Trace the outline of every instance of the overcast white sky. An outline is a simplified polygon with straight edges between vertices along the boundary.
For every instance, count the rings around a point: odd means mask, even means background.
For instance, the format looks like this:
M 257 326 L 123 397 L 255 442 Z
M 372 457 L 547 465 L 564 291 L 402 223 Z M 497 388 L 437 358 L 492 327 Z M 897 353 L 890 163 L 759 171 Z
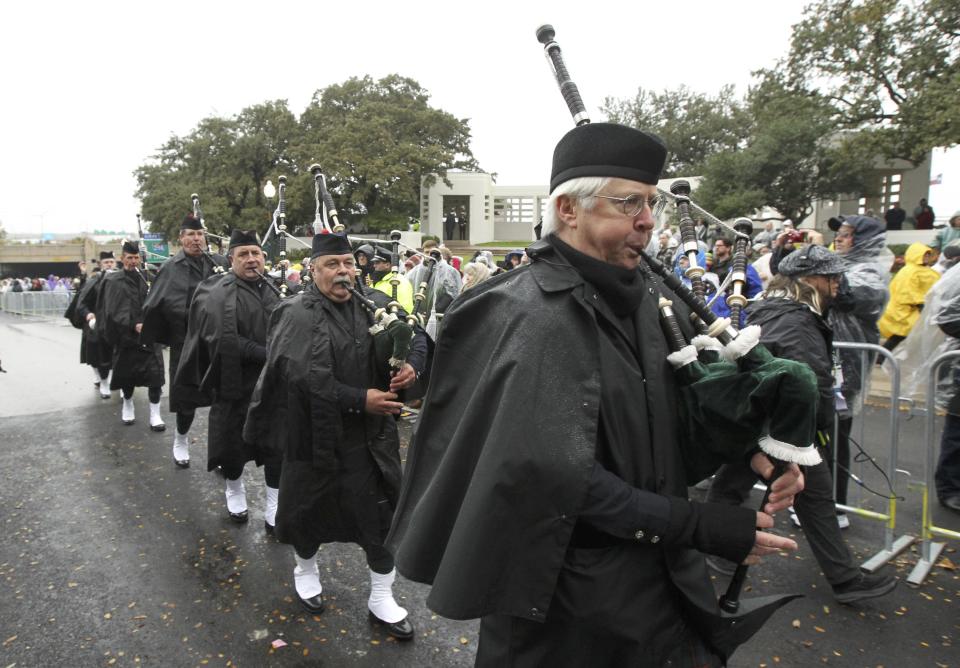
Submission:
M 760 0 L 593 3 L 578 1 L 440 3 L 207 1 L 69 2 L 33 0 L 6 4 L 0 22 L 0 222 L 10 232 L 67 232 L 99 229 L 134 230 L 138 210 L 133 173 L 172 134 L 185 135 L 206 115 L 232 115 L 246 106 L 273 99 L 287 99 L 294 114 L 301 113 L 315 90 L 354 76 L 398 73 L 415 79 L 432 94 L 431 104 L 471 121 L 473 151 L 483 169 L 498 173 L 502 185 L 547 183 L 553 145 L 573 125 L 533 33 L 540 23 L 553 23 L 571 75 L 596 121 L 604 96 L 630 97 L 641 86 L 658 90 L 682 85 L 712 93 L 728 82 L 745 91 L 752 70 L 771 65 L 787 51 L 791 25 L 799 20 L 805 0 Z M 960 155 L 934 165 L 933 173 L 944 172 L 944 198 L 960 173 Z M 960 208 L 960 201 L 943 201 L 942 208 Z

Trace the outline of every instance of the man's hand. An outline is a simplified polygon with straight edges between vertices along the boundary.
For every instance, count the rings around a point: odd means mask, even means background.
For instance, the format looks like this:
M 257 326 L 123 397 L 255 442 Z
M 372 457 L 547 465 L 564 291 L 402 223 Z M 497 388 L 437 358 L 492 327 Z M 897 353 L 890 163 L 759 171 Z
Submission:
M 795 551 L 797 547 L 796 542 L 788 538 L 762 531 L 757 531 L 754 546 L 742 563 L 746 565 L 753 565 L 760 562 L 761 557 L 783 550 Z M 757 527 L 761 529 L 773 527 L 774 522 L 771 516 L 762 512 L 757 512 Z
M 87 314 L 85 319 L 86 319 L 87 323 L 95 318 L 95 314 L 91 312 Z
M 142 323 L 136 323 L 134 328 L 137 334 L 140 334 L 142 329 Z
M 404 363 L 400 371 L 391 377 L 389 390 L 392 392 L 396 392 L 412 385 L 416 379 L 416 372 L 410 364 Z
M 372 388 L 367 390 L 365 408 L 366 413 L 382 415 L 399 414 L 403 406 L 402 403 L 395 401 L 397 398 L 397 394 L 390 392 L 385 392 Z
M 804 477 L 797 464 L 791 463 L 781 475 L 773 483 L 767 505 L 762 509 L 767 513 L 773 514 L 788 507 L 793 504 L 795 496 L 804 489 Z M 774 471 L 774 465 L 764 453 L 757 453 L 751 459 L 750 463 L 752 470 L 765 480 L 769 480 Z

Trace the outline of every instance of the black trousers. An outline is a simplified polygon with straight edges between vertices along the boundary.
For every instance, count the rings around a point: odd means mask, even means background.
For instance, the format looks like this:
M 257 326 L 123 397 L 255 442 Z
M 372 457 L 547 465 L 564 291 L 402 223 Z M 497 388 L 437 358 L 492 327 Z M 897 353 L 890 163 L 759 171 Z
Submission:
M 816 559 L 828 582 L 832 585 L 838 585 L 851 580 L 859 575 L 859 568 L 854 564 L 852 556 L 842 537 L 837 521 L 830 472 L 825 460 L 816 465 L 801 467 L 805 478 L 805 486 L 803 492 L 797 496 L 794 502 L 794 509 L 801 523 L 804 534 Z M 747 463 L 725 464 L 717 473 L 707 496 L 707 501 L 739 505 L 745 502 L 757 477 Z
M 282 469 L 282 458 L 272 458 L 264 462 L 264 478 L 267 486 L 275 489 L 279 488 Z M 243 463 L 238 466 L 223 466 L 221 469 L 225 478 L 232 481 L 236 480 L 242 476 L 244 468 Z
M 162 387 L 148 387 L 148 395 L 150 403 L 158 403 L 160 400 L 162 392 Z M 134 386 L 126 386 L 121 389 L 124 400 L 125 399 L 129 399 L 133 396 L 134 390 Z
M 364 550 L 368 566 L 371 570 L 379 574 L 389 574 L 395 567 L 393 555 L 382 545 L 366 545 L 360 544 Z M 300 553 L 300 550 L 296 550 L 298 556 L 304 559 L 308 559 L 313 555 L 305 555 Z
M 838 418 L 836 447 L 837 471 L 833 467 L 833 452 L 824 453 L 825 459 L 832 475 L 836 481 L 836 492 L 835 499 L 837 503 L 846 505 L 847 501 L 850 475 L 850 435 L 853 421 L 852 417 Z

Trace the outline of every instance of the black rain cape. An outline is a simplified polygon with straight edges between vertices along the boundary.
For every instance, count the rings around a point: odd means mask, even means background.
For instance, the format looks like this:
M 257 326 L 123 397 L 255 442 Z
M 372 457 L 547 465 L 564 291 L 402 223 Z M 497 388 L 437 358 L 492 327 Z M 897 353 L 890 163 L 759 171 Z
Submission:
M 369 325 L 366 314 L 353 301 L 355 331 L 348 336 L 334 321 L 333 306 L 312 282 L 303 292 L 282 301 L 272 312 L 267 342 L 267 359 L 253 393 L 244 428 L 244 440 L 284 453 L 276 529 L 278 541 L 294 545 L 303 554 L 313 553 L 321 542 L 359 542 L 362 538 L 380 544 L 385 537 L 399 492 L 401 473 L 398 430 L 393 416 L 363 414 L 345 418 L 339 405 L 334 373 L 335 365 L 352 357 L 362 365 L 371 362 L 353 378 L 352 386 L 387 388 L 389 379 L 377 376 L 372 337 L 366 332 Z M 342 513 L 341 488 L 349 484 L 337 455 L 340 445 L 361 438 L 378 470 L 383 499 L 372 522 L 356 521 Z M 426 346 L 422 331 L 408 361 L 417 370 L 421 370 Z M 383 308 L 391 301 L 385 294 L 370 289 L 365 296 Z M 356 499 L 357 506 L 364 505 L 363 499 Z M 379 498 L 368 499 L 376 504 Z
M 143 345 L 134 326 L 143 321 L 142 305 L 147 295 L 146 274 L 121 270 L 104 275 L 98 297 L 97 312 L 103 315 L 97 319 L 98 336 L 102 336 L 114 349 L 113 372 L 110 389 L 117 390 L 127 387 L 161 387 L 165 379 L 162 354 L 159 344 Z
M 387 545 L 394 552 L 399 572 L 412 580 L 433 585 L 426 604 L 447 618 L 466 619 L 499 613 L 542 622 L 548 609 L 594 463 L 600 405 L 599 332 L 594 313 L 595 290 L 543 240 L 527 249 L 534 261 L 528 266 L 494 277 L 458 299 L 445 315 L 425 405 L 410 446 L 401 493 Z M 705 474 L 696 452 L 687 453 L 686 464 L 678 442 L 677 388 L 659 323 L 655 293 L 659 290 L 669 299 L 673 294 L 655 278 L 646 278 L 651 297 L 644 299 L 634 318 L 642 351 L 650 429 L 636 438 L 652 451 L 656 492 L 686 498 L 686 488 Z M 684 547 L 661 547 L 672 583 L 681 592 L 686 621 L 712 643 L 718 641 L 709 624 L 721 614 L 700 553 Z M 677 298 L 679 320 L 687 313 Z
M 227 470 L 251 460 L 260 466 L 270 455 L 262 451 L 258 444 L 245 442 L 240 438 L 249 398 L 260 367 L 244 361 L 241 340 L 242 332 L 254 339 L 251 333 L 260 322 L 242 321 L 239 315 L 245 312 L 238 306 L 241 290 L 253 308 L 264 309 L 247 316 L 265 318 L 264 313 L 276 305 L 278 299 L 265 285 L 259 302 L 246 288 L 240 286 L 241 279 L 231 272 L 211 276 L 197 287 L 191 306 L 187 335 L 184 342 L 175 379 L 173 383 L 180 407 L 189 408 L 213 405 L 208 426 L 208 471 L 222 465 Z
M 187 321 L 191 300 L 198 285 L 214 273 L 211 263 L 205 258 L 199 257 L 199 272 L 182 249 L 177 254 L 162 265 L 152 286 L 144 306 L 144 316 L 141 341 L 145 343 L 159 343 L 172 346 L 181 346 L 187 331 Z M 222 256 L 213 255 L 214 261 L 227 269 L 226 260 Z
M 213 391 L 218 391 L 220 399 L 227 401 L 239 399 L 242 393 L 241 372 L 242 358 L 236 320 L 236 276 L 231 273 L 212 275 L 197 287 L 191 306 L 187 335 L 184 341 L 176 376 L 172 382 L 181 405 L 190 408 L 210 406 L 213 401 Z

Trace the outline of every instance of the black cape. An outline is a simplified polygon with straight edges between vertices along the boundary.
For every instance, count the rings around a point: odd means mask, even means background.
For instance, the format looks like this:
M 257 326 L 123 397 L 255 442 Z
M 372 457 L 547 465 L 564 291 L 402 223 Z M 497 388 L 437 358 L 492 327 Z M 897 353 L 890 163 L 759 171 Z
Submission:
M 455 302 L 444 318 L 427 397 L 410 448 L 402 491 L 387 546 L 395 551 L 398 570 L 409 579 L 433 585 L 426 604 L 445 617 L 465 619 L 500 613 L 536 621 L 545 620 L 596 458 L 601 390 L 596 291 L 544 240 L 528 248 L 533 264 L 491 279 Z M 695 452 L 682 453 L 678 444 L 677 389 L 658 319 L 656 293 L 673 296 L 658 280 L 647 277 L 648 292 L 632 320 L 640 341 L 645 397 L 631 398 L 645 403 L 649 427 L 636 435 L 638 450 L 651 452 L 652 466 L 635 485 L 660 494 L 686 498 L 687 486 L 700 478 Z M 713 643 L 707 621 L 721 614 L 701 555 L 692 548 L 660 544 L 659 548 L 672 584 L 678 591 L 685 621 Z M 673 300 L 680 315 L 684 311 L 678 298 Z M 629 410 L 630 397 L 624 397 L 623 410 Z
M 113 372 L 110 389 L 117 390 L 127 387 L 161 387 L 164 383 L 164 374 L 162 352 L 159 344 L 143 345 L 134 326 L 142 322 L 143 306 L 148 290 L 145 274 L 120 270 L 106 275 L 99 293 L 97 309 L 97 325 L 98 335 L 104 338 L 114 349 Z
M 247 341 L 265 346 L 268 319 L 280 299 L 266 285 L 260 285 L 251 290 L 232 273 L 213 275 L 199 285 L 192 302 L 187 333 L 173 385 L 182 405 L 187 408 L 212 405 L 208 435 L 208 470 L 221 466 L 228 470 L 234 470 L 249 460 L 261 465 L 269 456 L 255 443 L 245 442 L 241 437 L 249 400 L 262 367 L 263 360 L 248 350 Z
M 80 303 L 80 297 L 84 286 L 87 281 L 85 275 L 81 275 L 79 285 L 75 288 L 74 292 L 64 316 L 71 324 L 75 328 L 81 330 L 80 360 L 81 364 L 85 364 L 89 363 L 87 358 L 88 336 L 90 328 L 86 326 L 85 313 L 81 312 Z
M 276 527 L 277 539 L 294 546 L 300 555 L 313 554 L 321 543 L 337 541 L 380 545 L 386 535 L 399 492 L 401 474 L 398 431 L 393 416 L 368 415 L 361 410 L 366 388 L 387 388 L 388 378 L 377 376 L 369 317 L 352 298 L 341 312 L 311 283 L 303 292 L 285 300 L 272 313 L 268 337 L 267 360 L 252 396 L 244 432 L 245 441 L 268 444 L 284 453 Z M 425 334 L 418 330 L 408 362 L 418 371 L 422 370 L 426 350 Z M 356 472 L 365 471 L 375 478 L 373 488 L 353 486 Z M 390 299 L 375 290 L 365 294 L 383 308 Z
M 187 320 L 191 301 L 199 284 L 214 274 L 213 266 L 209 260 L 202 256 L 194 260 L 181 251 L 164 263 L 152 284 L 149 295 L 144 304 L 144 316 L 141 340 L 144 344 L 157 343 L 178 347 L 182 346 L 187 330 Z M 226 259 L 219 255 L 212 255 L 213 260 L 224 269 L 228 268 Z
M 103 279 L 109 272 L 99 272 L 86 281 L 79 293 L 75 314 L 76 319 L 84 321 L 84 333 L 82 337 L 84 344 L 81 354 L 81 362 L 100 368 L 108 368 L 112 366 L 113 348 L 98 332 L 100 321 L 100 314 L 96 311 Z M 92 312 L 97 319 L 97 326 L 92 330 L 86 322 L 86 316 Z

